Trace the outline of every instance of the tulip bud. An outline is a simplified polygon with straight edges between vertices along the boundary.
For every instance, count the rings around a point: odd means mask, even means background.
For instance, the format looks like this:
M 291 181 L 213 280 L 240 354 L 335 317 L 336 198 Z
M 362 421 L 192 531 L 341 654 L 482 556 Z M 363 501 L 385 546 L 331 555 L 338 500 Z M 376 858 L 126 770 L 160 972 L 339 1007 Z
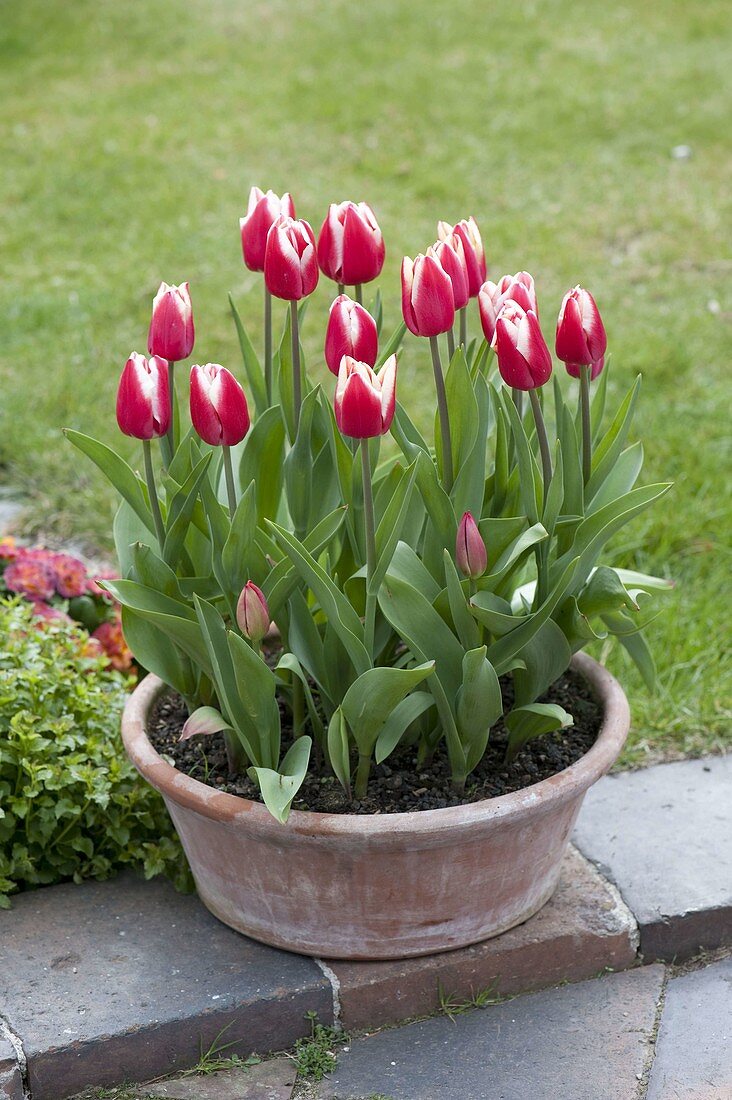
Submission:
M 433 337 L 451 329 L 454 322 L 455 309 L 451 279 L 434 256 L 430 254 L 419 255 L 413 260 L 407 257 L 403 259 L 401 273 L 402 295 L 402 310 L 405 323 L 412 333 L 418 336 Z
M 142 354 L 132 353 L 122 373 L 117 393 L 116 414 L 119 427 L 124 434 L 143 440 L 164 436 L 169 430 L 171 419 L 171 409 L 168 379 L 168 362 L 164 359 L 153 355 L 148 361 Z
M 236 614 L 237 622 L 242 633 L 246 637 L 257 646 L 269 631 L 271 622 L 267 602 L 261 589 L 250 580 L 245 585 L 238 600 Z
M 466 261 L 469 294 L 471 298 L 477 296 L 482 285 L 486 279 L 486 265 L 484 248 L 480 232 L 475 220 L 472 216 L 466 220 L 461 220 L 454 227 L 443 221 L 438 223 L 438 236 L 440 240 L 447 240 L 454 235 L 459 236 L 463 243 Z
M 507 301 L 513 301 L 526 311 L 531 310 L 538 316 L 538 311 L 533 277 L 527 272 L 520 272 L 513 276 L 504 275 L 497 284 L 487 281 L 481 286 L 478 299 L 481 323 L 486 341 L 491 345 L 494 340 L 496 318 Z
M 280 199 L 271 189 L 264 193 L 257 187 L 251 187 L 246 216 L 240 219 L 240 229 L 244 262 L 249 269 L 255 271 L 264 271 L 264 265 L 267 235 L 272 225 L 281 215 L 295 219 L 295 208 L 290 194 L 285 192 Z
M 175 362 L 185 359 L 191 354 L 194 343 L 194 326 L 189 288 L 189 283 L 185 282 L 179 286 L 169 285 L 163 282 L 154 298 L 148 338 L 148 350 L 150 354 Z
M 532 310 L 526 311 L 511 300 L 502 307 L 496 322 L 493 344 L 496 348 L 499 370 L 504 381 L 513 388 L 527 391 L 543 385 L 551 377 L 552 367 L 551 356 L 541 331 L 537 316 Z
M 385 246 L 380 228 L 373 212 L 368 204 L 346 201 L 339 204 L 331 204 L 318 238 L 317 253 L 320 268 L 327 277 L 340 284 L 355 285 L 371 282 L 381 273 L 385 256 Z
M 207 364 L 203 366 L 193 365 L 190 374 L 190 414 L 194 429 L 205 442 L 213 446 L 234 446 L 244 438 L 250 426 L 250 418 L 246 398 L 242 387 L 228 370 L 217 364 Z
M 335 411 L 337 424 L 342 434 L 357 439 L 369 438 L 383 434 L 390 429 L 395 410 L 396 375 L 397 361 L 393 354 L 384 364 L 377 375 L 367 363 L 359 362 L 346 355 L 341 360 L 335 394 Z
M 428 249 L 428 255 L 433 255 L 451 280 L 455 310 L 461 309 L 466 306 L 469 300 L 467 265 L 463 243 L 460 235 L 454 234 L 449 240 L 439 241 Z
M 556 336 L 556 353 L 558 358 L 565 362 L 568 373 L 574 377 L 580 377 L 580 365 L 591 366 L 590 379 L 595 379 L 603 370 L 607 339 L 605 329 L 595 301 L 591 294 L 578 285 L 565 295 L 559 313 Z
M 487 567 L 487 552 L 485 544 L 478 527 L 471 513 L 467 511 L 463 515 L 458 528 L 456 544 L 456 560 L 458 567 L 465 576 L 474 579 L 483 575 Z
M 312 293 L 317 285 L 319 275 L 313 230 L 306 221 L 280 216 L 272 225 L 267 236 L 264 263 L 264 277 L 268 291 L 276 297 L 289 301 L 298 301 Z
M 378 334 L 376 324 L 370 313 L 361 305 L 353 301 L 345 294 L 337 297 L 331 304 L 325 340 L 325 358 L 329 369 L 334 375 L 338 375 L 341 359 L 347 355 L 358 361 L 373 366 L 378 355 Z

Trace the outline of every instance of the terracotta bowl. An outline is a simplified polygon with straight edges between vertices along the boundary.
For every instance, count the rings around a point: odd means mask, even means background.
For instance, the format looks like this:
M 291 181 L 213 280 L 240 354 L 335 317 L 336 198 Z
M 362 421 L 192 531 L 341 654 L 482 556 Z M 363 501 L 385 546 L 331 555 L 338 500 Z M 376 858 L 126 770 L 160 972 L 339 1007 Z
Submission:
M 155 751 L 146 734 L 147 719 L 155 700 L 167 689 L 157 677 L 147 676 L 131 697 L 124 713 L 122 731 L 126 750 L 139 772 L 162 794 L 186 852 L 202 902 L 224 923 L 262 942 L 308 955 L 348 959 L 400 958 L 454 949 L 492 937 L 528 919 L 546 903 L 556 886 L 562 859 L 585 793 L 614 764 L 627 736 L 630 718 L 626 697 L 616 680 L 592 659 L 580 653 L 572 661 L 604 706 L 603 724 L 594 746 L 569 768 L 520 791 L 459 807 L 372 816 L 292 811 L 286 826 L 276 822 L 262 804 L 216 790 L 178 771 Z

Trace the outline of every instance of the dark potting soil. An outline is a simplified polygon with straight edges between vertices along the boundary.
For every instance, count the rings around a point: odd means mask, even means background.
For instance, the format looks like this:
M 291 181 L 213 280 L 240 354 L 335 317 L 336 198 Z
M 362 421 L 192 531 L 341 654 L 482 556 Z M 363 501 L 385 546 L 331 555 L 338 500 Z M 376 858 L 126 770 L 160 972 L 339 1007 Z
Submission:
M 366 798 L 350 802 L 336 778 L 326 771 L 309 773 L 292 805 L 294 809 L 333 813 L 380 814 L 441 808 L 479 801 L 519 790 L 564 770 L 591 749 L 600 729 L 603 711 L 581 676 L 570 670 L 553 684 L 540 701 L 558 703 L 574 716 L 574 726 L 538 738 L 528 743 L 509 765 L 504 762 L 508 733 L 501 719 L 491 730 L 486 754 L 469 778 L 463 796 L 452 790 L 446 752 L 441 744 L 429 764 L 418 765 L 415 749 L 392 754 L 382 765 L 373 765 Z M 258 788 L 245 775 L 229 774 L 223 735 L 199 736 L 181 743 L 178 739 L 188 713 L 182 699 L 174 694 L 160 697 L 152 713 L 148 735 L 156 750 L 189 776 L 222 791 L 260 801 Z M 512 706 L 513 684 L 508 676 L 501 681 L 505 711 Z M 283 752 L 291 741 L 283 721 Z

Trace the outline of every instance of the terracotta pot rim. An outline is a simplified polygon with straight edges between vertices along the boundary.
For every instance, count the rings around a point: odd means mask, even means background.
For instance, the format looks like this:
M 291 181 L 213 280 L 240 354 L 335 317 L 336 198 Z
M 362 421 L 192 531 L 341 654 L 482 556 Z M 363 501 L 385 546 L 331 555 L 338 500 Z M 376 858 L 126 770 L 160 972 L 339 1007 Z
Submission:
M 168 690 L 163 681 L 150 673 L 134 691 L 125 706 L 122 722 L 122 736 L 127 753 L 140 774 L 163 795 L 179 805 L 216 821 L 232 821 L 245 815 L 250 826 L 269 832 L 275 829 L 299 834 L 364 837 L 378 835 L 401 836 L 450 831 L 483 822 L 508 818 L 515 824 L 529 816 L 538 817 L 558 803 L 584 792 L 610 769 L 622 748 L 629 729 L 630 711 L 624 691 L 612 674 L 586 654 L 578 653 L 573 658 L 571 666 L 586 679 L 603 706 L 604 714 L 600 731 L 594 744 L 579 760 L 562 771 L 518 791 L 460 806 L 377 815 L 339 814 L 311 811 L 292 810 L 286 825 L 277 824 L 263 804 L 215 789 L 181 772 L 158 754 L 147 737 L 146 726 L 147 716 L 158 697 Z

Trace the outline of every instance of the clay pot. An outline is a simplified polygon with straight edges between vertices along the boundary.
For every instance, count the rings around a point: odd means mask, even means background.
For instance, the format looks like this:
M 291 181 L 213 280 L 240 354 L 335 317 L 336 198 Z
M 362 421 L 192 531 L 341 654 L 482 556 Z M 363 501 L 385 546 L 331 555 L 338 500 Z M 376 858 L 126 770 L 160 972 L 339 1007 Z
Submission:
M 276 822 L 262 804 L 218 791 L 178 771 L 157 754 L 146 735 L 146 720 L 155 701 L 166 688 L 158 678 L 148 675 L 130 698 L 123 717 L 123 738 L 128 754 L 139 771 L 163 796 L 187 854 L 202 902 L 224 923 L 264 943 L 309 955 L 348 959 L 383 959 L 408 957 L 461 947 L 492 937 L 526 920 L 544 905 L 556 887 L 562 859 L 586 790 L 613 766 L 627 736 L 630 718 L 627 700 L 617 681 L 592 659 L 580 653 L 572 661 L 604 706 L 603 726 L 594 745 L 579 761 L 557 774 L 517 792 L 463 806 L 377 816 L 292 811 L 286 826 Z

